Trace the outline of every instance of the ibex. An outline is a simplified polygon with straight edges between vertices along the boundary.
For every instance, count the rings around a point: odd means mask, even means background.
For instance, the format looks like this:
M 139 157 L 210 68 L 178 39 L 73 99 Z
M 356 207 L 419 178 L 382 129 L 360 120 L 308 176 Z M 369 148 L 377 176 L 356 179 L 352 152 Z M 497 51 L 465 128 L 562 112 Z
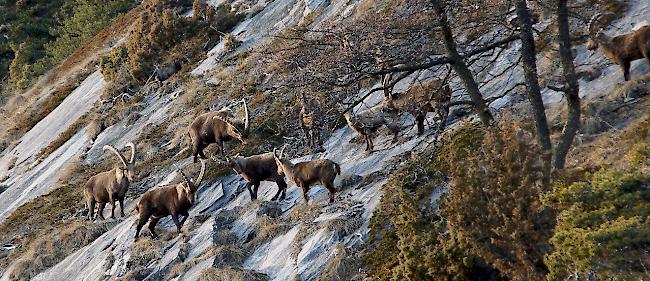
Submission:
M 307 141 L 309 147 L 315 150 L 315 152 L 323 152 L 324 150 L 321 143 L 319 134 L 318 129 L 315 129 L 316 125 L 314 123 L 314 113 L 313 106 L 312 102 L 309 102 L 303 93 L 299 93 L 298 100 L 301 106 L 300 115 L 300 124 Z
M 120 214 L 124 218 L 124 199 L 130 185 L 135 175 L 135 145 L 129 142 L 126 146 L 131 148 L 131 159 L 127 162 L 125 157 L 116 149 L 112 146 L 106 144 L 103 148 L 104 151 L 109 150 L 116 154 L 120 160 L 122 165 L 115 168 L 109 171 L 103 172 L 93 176 L 87 181 L 84 187 L 84 196 L 88 210 L 88 217 L 92 222 L 94 215 L 95 204 L 99 202 L 98 211 L 99 220 L 105 220 L 103 213 L 103 209 L 107 203 L 111 203 L 111 214 L 110 218 L 114 218 L 115 206 L 115 201 L 119 201 L 120 207 Z
M 210 143 L 216 143 L 221 154 L 225 155 L 223 142 L 235 139 L 239 140 L 244 145 L 249 132 L 249 115 L 246 101 L 242 100 L 244 106 L 245 118 L 243 121 L 236 119 L 233 113 L 229 108 L 225 108 L 218 111 L 205 113 L 195 118 L 188 129 L 188 132 L 191 140 L 194 159 L 195 164 L 199 156 L 204 159 L 207 159 L 203 151 Z
M 319 183 L 325 187 L 330 193 L 330 203 L 334 202 L 335 190 L 334 185 L 334 181 L 337 175 L 340 175 L 340 165 L 328 159 L 323 159 L 301 162 L 294 164 L 292 164 L 290 160 L 283 158 L 283 154 L 286 144 L 278 155 L 275 148 L 273 152 L 277 167 L 277 171 L 280 175 L 285 176 L 297 186 L 301 187 L 303 196 L 305 203 L 308 203 L 308 193 L 310 185 Z
M 590 22 L 588 28 L 590 39 L 587 44 L 588 50 L 594 50 L 600 47 L 605 56 L 622 68 L 625 81 L 629 81 L 630 77 L 630 70 L 631 62 L 639 59 L 646 58 L 650 63 L 650 26 L 644 26 L 634 31 L 619 36 L 611 37 L 605 34 L 602 27 L 596 25 L 604 16 L 616 16 L 612 13 L 606 13 L 604 14 L 598 14 L 593 17 Z M 599 27 L 598 31 L 594 30 Z
M 374 148 L 373 138 L 378 129 L 385 125 L 394 135 L 393 142 L 397 140 L 399 129 L 398 125 L 391 121 L 385 112 L 367 110 L 359 113 L 354 116 L 351 115 L 352 108 L 343 113 L 349 127 L 362 136 L 363 136 L 366 142 L 366 151 L 372 152 Z
M 424 133 L 424 123 L 427 113 L 432 112 L 437 113 L 441 119 L 441 126 L 444 127 L 449 109 L 449 104 L 451 97 L 451 89 L 443 80 L 437 79 L 432 79 L 414 86 L 406 92 L 399 94 L 387 93 L 384 98 L 383 106 L 385 111 L 393 115 L 393 119 L 397 120 L 397 117 L 402 113 L 408 112 L 416 118 L 418 130 L 418 134 Z
M 195 202 L 195 195 L 200 185 L 204 175 L 206 165 L 204 160 L 202 160 L 200 173 L 195 181 L 190 180 L 181 169 L 176 167 L 184 182 L 173 185 L 169 185 L 149 190 L 143 194 L 136 208 L 139 213 L 139 218 L 136 230 L 135 238 L 137 239 L 143 226 L 149 221 L 149 229 L 153 238 L 157 237 L 155 230 L 155 226 L 161 218 L 171 215 L 172 218 L 180 235 L 182 226 L 190 214 L 188 212 Z M 178 219 L 182 214 L 183 220 Z
M 277 200 L 279 197 L 281 201 L 286 198 L 286 191 L 287 185 L 283 177 L 278 172 L 278 168 L 272 152 L 246 157 L 244 157 L 237 155 L 231 159 L 227 158 L 225 162 L 215 158 L 215 161 L 232 169 L 241 176 L 248 182 L 246 186 L 250 194 L 252 200 L 256 200 L 259 186 L 262 181 L 271 181 L 276 183 L 278 187 L 278 191 L 271 200 Z

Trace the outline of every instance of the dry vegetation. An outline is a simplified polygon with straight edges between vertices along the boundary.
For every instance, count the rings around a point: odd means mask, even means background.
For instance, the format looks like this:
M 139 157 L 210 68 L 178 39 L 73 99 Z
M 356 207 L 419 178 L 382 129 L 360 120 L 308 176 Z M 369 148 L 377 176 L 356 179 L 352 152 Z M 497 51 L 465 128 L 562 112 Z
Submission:
M 46 269 L 56 264 L 75 251 L 91 243 L 105 232 L 116 224 L 115 222 L 102 223 L 96 224 L 84 222 L 82 223 L 75 222 L 67 224 L 65 228 L 60 232 L 52 232 L 48 235 L 39 238 L 30 244 L 30 247 L 14 265 L 14 269 L 10 277 L 13 280 L 29 280 Z
M 0 266 L 5 267 L 12 261 L 24 254 L 31 248 L 35 248 L 34 243 L 41 237 L 59 237 L 68 228 L 69 224 L 74 222 L 76 216 L 84 207 L 80 187 L 93 175 L 101 171 L 109 170 L 114 161 L 101 161 L 90 165 L 84 165 L 77 163 L 71 163 L 62 173 L 56 187 L 49 193 L 35 198 L 17 209 L 0 224 L 0 241 L 12 241 L 13 244 L 21 246 L 18 250 L 0 260 Z M 81 247 L 85 244 L 70 244 L 65 251 L 72 251 Z M 59 253 L 57 258 L 52 260 L 57 261 L 66 256 Z M 80 228 L 80 231 L 93 231 L 92 228 Z M 47 267 L 52 266 L 51 262 L 42 266 Z M 45 256 L 48 252 L 40 252 Z M 84 240 L 86 244 L 91 242 Z
M 248 270 L 237 268 L 228 267 L 222 268 L 212 268 L 205 269 L 199 276 L 198 280 L 202 281 L 219 280 L 246 281 L 265 281 L 269 279 L 265 275 Z

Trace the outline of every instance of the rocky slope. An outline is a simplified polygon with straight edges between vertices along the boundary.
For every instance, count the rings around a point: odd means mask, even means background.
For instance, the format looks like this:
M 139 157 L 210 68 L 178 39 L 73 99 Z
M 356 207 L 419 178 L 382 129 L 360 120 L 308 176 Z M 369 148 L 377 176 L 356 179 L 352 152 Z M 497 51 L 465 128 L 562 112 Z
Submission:
M 169 277 L 174 280 L 196 280 L 205 269 L 216 268 L 215 278 L 229 279 L 238 276 L 244 280 L 267 278 L 271 280 L 318 280 L 339 263 L 345 251 L 361 246 L 368 238 L 368 223 L 381 197 L 381 187 L 392 170 L 406 157 L 415 157 L 431 145 L 432 135 L 417 136 L 412 126 L 403 133 L 399 144 L 392 144 L 386 133 L 375 139 L 375 145 L 378 151 L 369 155 L 363 152 L 363 144 L 352 141 L 355 135 L 348 127 L 334 131 L 324 144 L 325 152 L 292 160 L 328 158 L 341 164 L 342 174 L 336 183 L 341 189 L 334 204 L 327 204 L 327 191 L 321 187 L 313 187 L 310 192 L 310 205 L 304 204 L 299 189 L 291 185 L 287 191 L 287 199 L 277 203 L 269 201 L 276 190 L 275 184 L 266 182 L 261 185 L 259 200 L 253 203 L 244 188 L 245 183 L 239 176 L 229 175 L 203 184 L 198 193 L 198 204 L 192 209 L 183 234 L 176 237 L 171 219 L 163 219 L 159 226 L 165 238 L 152 242 L 146 238 L 134 243 L 136 216 L 132 214 L 136 198 L 127 199 L 127 218 L 115 220 L 116 225 L 89 245 L 82 248 L 37 276 L 34 280 L 109 280 L 126 277 L 153 280 Z M 168 91 L 158 91 L 144 98 L 138 120 L 119 122 L 105 130 L 92 142 L 84 128 L 40 162 L 34 156 L 92 107 L 99 100 L 105 81 L 97 70 L 86 78 L 56 109 L 24 135 L 16 147 L 3 153 L 0 159 L 0 173 L 9 189 L 0 194 L 0 222 L 17 208 L 37 196 L 48 193 L 58 179 L 57 174 L 77 157 L 90 164 L 103 156 L 102 145 L 112 144 L 119 148 L 139 137 L 145 127 L 162 123 L 185 91 L 182 87 Z M 239 51 L 267 42 L 277 32 L 300 23 L 312 10 L 323 9 L 315 19 L 316 23 L 344 18 L 355 12 L 357 1 L 353 0 L 262 0 L 251 6 L 264 7 L 259 13 L 236 26 L 233 32 L 243 43 Z M 602 54 L 587 51 L 584 46 L 578 46 L 576 64 L 586 71 L 601 71 L 602 75 L 591 81 L 581 80 L 581 96 L 596 99 L 610 93 L 623 78 L 618 66 L 608 64 Z M 625 17 L 613 25 L 626 30 L 645 23 L 650 7 L 646 0 L 632 1 Z M 215 82 L 209 71 L 220 65 L 224 52 L 223 42 L 211 49 L 208 55 L 190 74 L 206 81 Z M 511 74 L 487 84 L 483 90 L 486 95 L 522 82 L 519 69 L 513 69 Z M 172 182 L 177 176 L 171 166 L 147 177 L 158 186 Z M 491 106 L 495 109 L 522 103 L 520 94 L 514 93 L 495 101 Z M 562 95 L 546 89 L 543 95 L 549 108 L 562 105 Z M 152 256 L 144 258 L 142 253 L 134 251 L 138 243 L 153 243 Z M 635 62 L 631 75 L 635 77 L 649 70 L 647 62 Z M 513 43 L 502 55 L 506 60 L 514 58 L 519 46 Z M 505 67 L 505 62 L 483 71 L 497 73 Z M 370 106 L 381 99 L 377 94 L 362 106 Z M 0 280 L 10 280 L 11 267 L 5 270 Z M 181 168 L 193 164 L 187 159 L 178 163 Z M 405 116 L 402 126 L 406 127 L 413 122 Z M 405 81 L 397 87 L 408 88 L 409 82 Z M 458 81 L 453 81 L 453 88 L 461 89 Z M 215 6 L 222 2 L 218 0 L 209 2 Z M 431 195 L 436 199 L 440 190 Z

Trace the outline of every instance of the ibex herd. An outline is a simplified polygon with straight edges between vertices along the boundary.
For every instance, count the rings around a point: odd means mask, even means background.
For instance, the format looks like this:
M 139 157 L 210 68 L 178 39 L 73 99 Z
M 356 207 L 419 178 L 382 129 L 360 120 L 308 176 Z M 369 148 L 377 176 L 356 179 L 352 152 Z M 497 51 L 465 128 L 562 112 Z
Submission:
M 419 135 L 424 132 L 424 123 L 427 113 L 432 112 L 438 115 L 441 129 L 445 126 L 449 110 L 449 105 L 451 98 L 451 90 L 447 83 L 442 80 L 434 78 L 412 87 L 406 92 L 399 94 L 393 94 L 390 92 L 384 97 L 384 101 L 380 105 L 353 115 L 350 109 L 343 113 L 349 127 L 364 138 L 366 143 L 366 151 L 374 151 L 373 137 L 380 127 L 384 127 L 388 128 L 394 136 L 392 142 L 396 142 L 400 129 L 398 125 L 398 117 L 404 113 L 410 113 L 416 120 Z
M 225 156 L 225 161 L 213 157 L 215 162 L 233 170 L 248 182 L 246 186 L 249 192 L 251 200 L 257 200 L 258 189 L 262 181 L 273 181 L 279 188 L 271 200 L 285 200 L 287 185 L 285 178 L 295 185 L 301 188 L 305 204 L 309 202 L 308 193 L 310 186 L 317 184 L 324 186 L 329 191 L 329 202 L 334 202 L 336 190 L 334 183 L 337 176 L 341 174 L 341 169 L 339 164 L 328 159 L 323 159 L 293 163 L 283 155 L 287 144 L 281 150 L 245 157 L 239 155 L 229 158 L 224 151 L 224 142 L 236 139 L 245 145 L 250 131 L 249 114 L 246 101 L 242 100 L 245 117 L 241 120 L 237 119 L 231 109 L 226 107 L 218 111 L 205 113 L 197 116 L 189 126 L 188 133 L 191 141 L 192 155 L 195 163 L 201 158 L 201 169 L 196 180 L 191 180 L 179 167 L 175 167 L 183 180 L 178 183 L 150 189 L 142 195 L 136 207 L 139 216 L 135 237 L 138 238 L 141 230 L 148 221 L 151 236 L 156 237 L 155 227 L 161 218 L 170 216 L 180 234 L 182 226 L 188 217 L 190 208 L 195 204 L 195 198 L 205 173 L 207 158 L 203 151 L 210 143 L 216 143 L 220 154 Z M 366 139 L 366 150 L 373 152 L 374 148 L 372 140 L 378 129 L 384 125 L 394 134 L 393 140 L 397 140 L 400 129 L 396 121 L 402 113 L 408 112 L 417 119 L 418 133 L 423 133 L 425 116 L 430 112 L 437 112 L 443 124 L 447 115 L 448 104 L 451 94 L 449 87 L 440 80 L 434 79 L 411 89 L 403 94 L 386 96 L 382 104 L 374 110 L 370 110 L 352 115 L 348 109 L 343 115 L 352 129 Z M 129 160 L 114 147 L 109 145 L 103 147 L 104 151 L 111 151 L 120 159 L 115 168 L 91 177 L 84 186 L 83 192 L 88 212 L 88 219 L 92 221 L 94 217 L 95 204 L 99 204 L 97 213 L 100 220 L 104 220 L 103 210 L 106 204 L 111 203 L 111 218 L 115 218 L 116 201 L 120 203 L 120 215 L 124 217 L 124 200 L 130 186 L 136 177 L 136 144 L 129 143 L 124 147 L 129 147 L 131 152 Z M 308 111 L 302 95 L 302 107 L 301 116 L 303 129 L 313 137 L 311 109 Z M 317 143 L 312 139 L 308 145 L 313 146 Z

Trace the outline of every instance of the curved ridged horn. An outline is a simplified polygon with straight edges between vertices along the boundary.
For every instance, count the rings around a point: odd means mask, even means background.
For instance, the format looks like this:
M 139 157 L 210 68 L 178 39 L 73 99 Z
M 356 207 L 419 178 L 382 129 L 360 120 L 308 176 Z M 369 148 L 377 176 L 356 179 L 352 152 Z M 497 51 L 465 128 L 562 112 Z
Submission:
M 191 186 L 191 181 L 186 175 L 181 168 L 174 163 L 173 165 L 174 165 L 183 178 L 184 180 L 188 185 L 189 186 Z
M 285 144 L 282 148 L 280 152 L 280 154 L 279 158 L 283 158 L 283 157 L 284 153 L 283 155 L 285 148 L 286 150 L 287 144 Z
M 194 183 L 194 188 L 198 188 L 199 187 L 201 183 L 205 172 L 206 166 L 205 160 L 201 160 L 201 169 L 199 174 L 197 178 Z
M 273 151 L 273 155 L 276 160 L 280 160 L 279 159 L 277 152 L 277 148 L 274 148 Z
M 103 148 L 104 151 L 109 150 L 113 152 L 113 153 L 117 155 L 123 164 L 125 168 L 129 166 L 128 165 L 127 162 L 125 158 L 117 149 L 110 145 L 107 145 L 103 146 Z
M 245 113 L 244 129 L 244 133 L 247 134 L 249 133 L 249 112 L 247 107 L 246 100 L 244 99 L 242 99 L 243 104 Z
M 135 163 L 135 157 L 136 149 L 134 143 L 130 142 L 128 143 L 127 143 L 125 147 L 130 147 L 131 149 L 131 157 L 129 161 L 131 164 Z
M 228 120 L 219 116 L 214 116 L 213 119 L 216 119 L 221 121 L 225 123 L 234 133 L 238 135 L 238 138 L 242 139 L 242 135 L 240 131 Z
M 596 31 L 593 29 L 598 25 L 596 25 L 601 19 L 602 18 L 606 16 L 611 17 L 616 17 L 616 14 L 615 14 L 611 12 L 607 12 L 605 13 L 599 13 L 593 16 L 589 23 L 588 27 L 589 35 L 593 37 L 594 36 L 596 35 Z

